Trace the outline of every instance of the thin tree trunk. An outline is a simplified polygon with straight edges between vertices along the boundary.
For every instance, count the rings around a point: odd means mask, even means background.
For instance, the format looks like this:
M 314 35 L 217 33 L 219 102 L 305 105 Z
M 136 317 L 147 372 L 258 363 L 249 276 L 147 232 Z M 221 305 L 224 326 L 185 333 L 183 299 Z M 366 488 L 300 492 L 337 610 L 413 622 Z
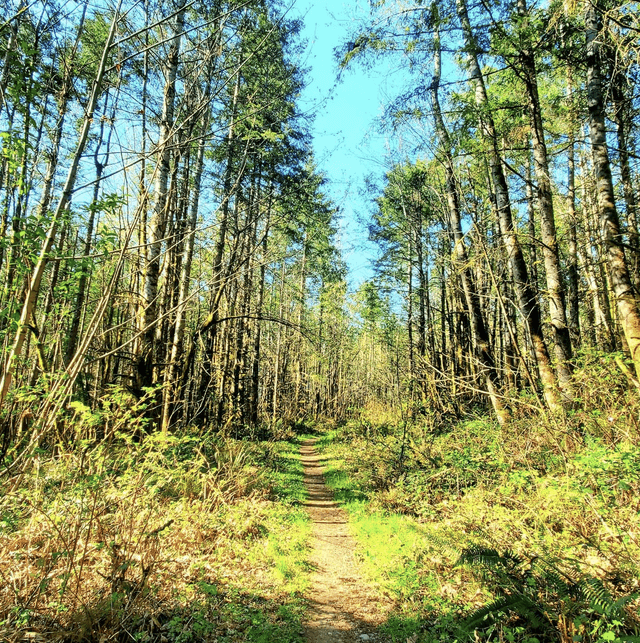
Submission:
M 17 360 L 19 359 L 27 332 L 29 321 L 33 315 L 42 279 L 48 260 L 48 256 L 54 241 L 59 223 L 70 201 L 80 161 L 85 148 L 97 103 L 102 87 L 102 82 L 115 33 L 119 17 L 120 5 L 119 1 L 114 14 L 87 106 L 75 153 L 74 152 L 68 174 L 63 187 L 62 193 L 52 217 L 38 260 L 33 270 L 21 314 L 14 342 L 5 363 L 0 381 L 0 408 L 2 407 L 9 389 Z
M 257 426 L 259 415 L 259 374 L 261 350 L 262 324 L 257 323 L 254 340 L 253 355 L 253 360 L 251 374 L 252 385 L 251 388 L 251 406 L 250 421 L 253 426 Z M 270 222 L 270 215 L 271 207 L 269 203 L 267 210 L 267 215 L 265 225 L 265 229 L 262 242 L 262 260 L 260 266 L 260 282 L 258 292 L 258 300 L 256 306 L 256 315 L 260 316 L 262 312 L 264 297 L 266 274 L 266 263 L 268 244 L 268 233 Z
M 630 155 L 628 143 L 629 135 L 629 129 L 628 102 L 623 85 L 623 74 L 615 72 L 612 84 L 612 94 L 614 107 L 613 116 L 616 124 L 620 172 L 626 210 L 626 218 L 631 259 L 631 266 L 630 271 L 635 290 L 636 296 L 640 295 L 640 236 L 637 219 L 637 205 L 632 177 L 632 173 L 629 159 Z
M 531 134 L 533 147 L 534 170 L 536 178 L 537 202 L 540 212 L 540 223 L 550 319 L 554 334 L 556 363 L 559 385 L 565 400 L 570 402 L 573 396 L 571 357 L 572 353 L 571 340 L 566 315 L 564 288 L 561 272 L 552 195 L 552 188 L 538 88 L 536 65 L 533 50 L 526 48 L 518 53 L 523 69 L 523 78 L 527 94 Z M 517 0 L 517 11 L 520 18 L 526 18 L 528 14 L 526 0 Z
M 169 193 L 168 189 L 174 132 L 174 118 L 177 74 L 179 62 L 180 44 L 183 33 L 185 16 L 184 3 L 182 0 L 182 8 L 176 16 L 176 23 L 167 61 L 161 124 L 158 145 L 158 156 L 154 194 L 155 202 L 150 224 L 151 236 L 147 251 L 148 255 L 144 270 L 143 299 L 144 310 L 141 315 L 141 345 L 137 363 L 137 377 L 136 388 L 141 389 L 152 385 L 154 380 L 154 342 L 158 317 L 158 284 L 160 272 L 161 253 L 168 217 Z
M 453 260 L 461 279 L 467 311 L 470 319 L 473 342 L 489 397 L 498 421 L 502 424 L 508 423 L 509 415 L 498 394 L 499 381 L 492 350 L 478 294 L 470 267 L 462 227 L 458 190 L 456 183 L 449 135 L 442 116 L 438 94 L 441 75 L 441 56 L 439 31 L 435 31 L 434 38 L 434 73 L 431 85 L 431 94 L 436 131 L 444 158 L 445 174 L 445 185 L 449 215 L 449 226 L 453 241 Z
M 186 307 L 189 289 L 197 222 L 202 177 L 204 166 L 205 138 L 209 122 L 209 113 L 208 109 L 203 124 L 203 133 L 199 141 L 192 191 L 190 197 L 190 207 L 185 238 L 179 284 L 178 300 L 176 306 L 176 316 L 168 368 L 166 376 L 163 404 L 162 423 L 162 433 L 167 436 L 170 426 L 172 409 L 181 394 L 180 388 L 176 386 L 176 381 L 178 366 L 178 359 L 183 346 L 186 321 Z
M 512 214 L 507 184 L 498 149 L 494 122 L 491 114 L 483 76 L 478 61 L 478 47 L 469 21 L 465 0 L 457 0 L 458 14 L 460 18 L 466 43 L 466 56 L 471 80 L 475 90 L 475 100 L 479 110 L 480 129 L 487 144 L 490 169 L 501 235 L 506 249 L 522 316 L 528 328 L 538 365 L 538 370 L 543 389 L 545 401 L 551 411 L 561 411 L 562 407 L 559 398 L 556 378 L 552 368 L 542 329 L 541 314 L 535 290 L 530 282 L 525 259 L 518 239 Z
M 113 132 L 113 127 L 109 132 L 106 143 L 106 150 L 103 162 L 98 159 L 103 139 L 105 121 L 101 118 L 100 125 L 100 130 L 94 154 L 94 162 L 96 173 L 92 201 L 89 207 L 89 216 L 83 252 L 84 257 L 89 257 L 91 249 L 97 209 L 98 200 L 104 168 L 108 165 L 109 157 L 111 136 Z M 74 310 L 74 314 L 71 325 L 65 355 L 65 361 L 68 365 L 71 360 L 76 349 L 81 319 L 84 312 L 84 306 L 89 277 L 87 271 L 83 270 L 78 283 L 78 290 Z M 115 122 L 115 109 L 118 101 L 114 101 L 111 122 Z M 105 98 L 105 114 L 107 99 Z
M 283 327 L 282 323 L 284 312 L 284 290 L 286 263 L 283 259 L 281 266 L 279 303 L 279 321 L 277 334 L 275 360 L 274 367 L 272 399 L 272 423 L 275 425 L 277 419 L 279 396 L 280 391 L 279 389 L 282 355 L 282 337 Z
M 409 229 L 407 255 L 407 304 L 408 308 L 407 313 L 408 353 L 409 371 L 409 379 L 412 383 L 415 379 L 415 363 L 414 350 L 413 327 L 413 255 L 412 228 L 410 225 Z M 408 221 L 406 209 L 405 211 L 405 220 Z
M 16 13 L 11 20 L 11 28 L 9 34 L 9 38 L 6 47 L 3 63 L 2 74 L 0 74 L 0 115 L 6 105 L 6 92 L 9 80 L 11 76 L 11 71 L 15 68 L 12 62 L 12 58 L 18 43 L 18 34 L 20 23 L 20 15 L 28 8 L 28 2 L 25 0 L 21 0 Z
M 567 267 L 568 277 L 568 321 L 574 344 L 579 346 L 581 339 L 579 311 L 579 284 L 578 261 L 578 242 L 577 237 L 578 219 L 576 211 L 576 197 L 575 174 L 576 165 L 575 156 L 575 129 L 573 115 L 573 89 L 570 77 L 568 83 L 568 91 L 570 103 L 570 139 L 568 149 L 568 165 L 567 172 L 568 194 L 568 212 L 567 216 L 568 238 L 568 263 Z

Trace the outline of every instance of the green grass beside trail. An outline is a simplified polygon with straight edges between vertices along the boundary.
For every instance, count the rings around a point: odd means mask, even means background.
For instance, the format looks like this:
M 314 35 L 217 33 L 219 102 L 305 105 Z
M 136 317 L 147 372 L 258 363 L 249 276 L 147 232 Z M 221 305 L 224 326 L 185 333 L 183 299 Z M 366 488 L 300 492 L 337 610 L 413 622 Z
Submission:
M 506 430 L 481 417 L 437 429 L 415 421 L 408 426 L 359 420 L 325 434 L 319 445 L 327 464 L 327 481 L 348 512 L 363 571 L 369 581 L 395 600 L 398 608 L 383 628 L 395 641 L 417 643 L 489 641 L 587 643 L 640 641 L 639 590 L 640 543 L 640 452 L 634 443 L 621 441 L 610 445 L 600 438 L 589 438 L 559 447 L 546 430 L 521 423 Z
M 307 605 L 302 595 L 308 584 L 308 543 L 311 525 L 303 505 L 305 494 L 298 439 L 249 443 L 209 434 L 168 438 L 152 436 L 140 443 L 122 438 L 112 444 L 49 456 L 44 450 L 24 475 L 10 482 L 14 489 L 0 500 L 0 639 L 10 641 L 26 635 L 43 640 L 97 642 L 120 639 L 165 643 L 208 642 L 226 643 L 279 641 L 285 643 L 302 642 L 301 625 Z

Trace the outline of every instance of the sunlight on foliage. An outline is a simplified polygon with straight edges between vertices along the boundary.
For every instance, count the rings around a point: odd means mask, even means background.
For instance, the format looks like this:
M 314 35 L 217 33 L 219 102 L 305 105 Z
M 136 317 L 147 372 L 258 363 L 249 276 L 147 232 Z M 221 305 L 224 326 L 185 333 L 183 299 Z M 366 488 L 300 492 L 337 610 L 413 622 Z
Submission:
M 258 444 L 219 438 L 212 434 L 164 438 L 155 434 L 138 441 L 122 436 L 116 442 L 51 456 L 44 453 L 35 454 L 32 468 L 14 479 L 0 502 L 0 634 L 56 630 L 73 640 L 93 640 L 127 631 L 139 632 L 142 640 L 193 641 L 219 635 L 228 640 L 260 640 L 265 627 L 291 631 L 289 641 L 297 640 L 302 604 L 298 593 L 305 588 L 305 562 L 309 525 L 300 501 L 301 464 L 293 456 L 297 445 L 273 442 Z M 80 404 L 76 406 L 80 418 L 87 412 Z

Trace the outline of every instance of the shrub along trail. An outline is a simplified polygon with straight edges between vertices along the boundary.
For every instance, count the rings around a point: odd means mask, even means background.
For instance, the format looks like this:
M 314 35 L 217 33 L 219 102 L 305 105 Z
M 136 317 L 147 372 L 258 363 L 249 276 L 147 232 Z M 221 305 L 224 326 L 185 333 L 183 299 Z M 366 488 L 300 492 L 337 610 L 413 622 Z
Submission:
M 311 562 L 315 571 L 311 579 L 308 595 L 310 602 L 309 617 L 304 629 L 308 643 L 326 643 L 338 641 L 344 643 L 371 641 L 383 641 L 375 632 L 376 628 L 384 619 L 391 606 L 379 599 L 360 576 L 354 554 L 355 544 L 349 532 L 345 512 L 334 502 L 332 493 L 323 480 L 321 460 L 314 445 L 315 440 L 311 439 L 304 442 L 301 448 L 305 484 L 308 491 L 307 507 L 313 524 Z

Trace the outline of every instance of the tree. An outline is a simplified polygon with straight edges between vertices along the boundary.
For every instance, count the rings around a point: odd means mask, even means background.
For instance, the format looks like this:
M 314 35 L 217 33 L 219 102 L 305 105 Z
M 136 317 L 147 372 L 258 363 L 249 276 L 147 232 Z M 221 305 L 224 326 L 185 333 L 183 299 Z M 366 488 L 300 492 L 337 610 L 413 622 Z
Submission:
M 600 222 L 612 286 L 623 331 L 638 376 L 640 376 L 640 316 L 630 277 L 624 250 L 624 244 L 616 205 L 606 137 L 605 113 L 601 69 L 603 63 L 600 44 L 601 22 L 598 3 L 588 3 L 585 12 L 587 80 L 587 93 L 589 117 L 589 134 L 591 143 L 596 182 L 597 202 Z

